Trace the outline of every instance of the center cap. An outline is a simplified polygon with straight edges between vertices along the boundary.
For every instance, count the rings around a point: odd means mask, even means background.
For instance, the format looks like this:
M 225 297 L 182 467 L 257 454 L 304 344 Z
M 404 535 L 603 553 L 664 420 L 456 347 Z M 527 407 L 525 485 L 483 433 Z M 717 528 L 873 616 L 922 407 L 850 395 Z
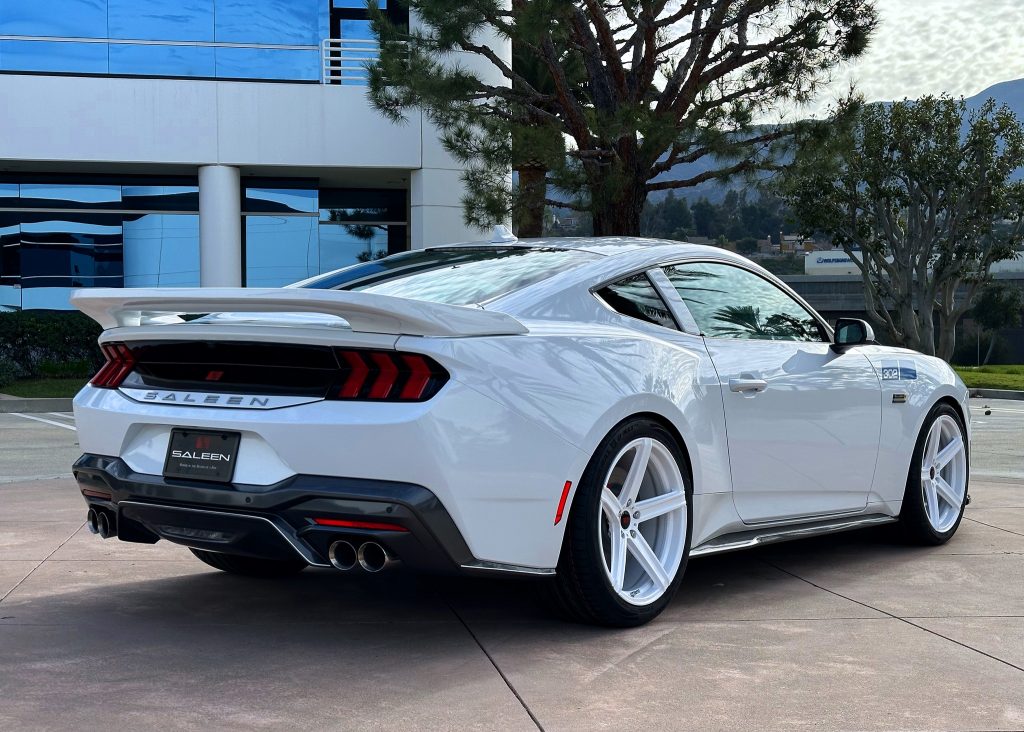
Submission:
M 628 511 L 624 511 L 620 517 L 620 522 L 622 529 L 628 529 L 631 523 L 631 517 Z

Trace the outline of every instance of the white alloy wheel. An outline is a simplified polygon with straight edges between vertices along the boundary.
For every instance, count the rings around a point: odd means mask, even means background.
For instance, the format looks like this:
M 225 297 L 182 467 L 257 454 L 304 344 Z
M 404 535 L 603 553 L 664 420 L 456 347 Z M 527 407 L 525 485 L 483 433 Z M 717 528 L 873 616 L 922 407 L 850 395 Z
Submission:
M 650 437 L 641 437 L 627 444 L 616 457 L 603 484 L 598 534 L 601 540 L 605 571 L 613 589 L 621 599 L 632 605 L 643 606 L 655 602 L 667 591 L 680 567 L 687 539 L 687 500 L 684 480 L 672 452 L 658 440 Z
M 927 436 L 921 460 L 921 487 L 925 512 L 928 522 L 936 532 L 943 533 L 949 530 L 958 520 L 965 496 L 968 469 L 966 446 L 959 424 L 952 416 L 942 414 L 932 423 Z

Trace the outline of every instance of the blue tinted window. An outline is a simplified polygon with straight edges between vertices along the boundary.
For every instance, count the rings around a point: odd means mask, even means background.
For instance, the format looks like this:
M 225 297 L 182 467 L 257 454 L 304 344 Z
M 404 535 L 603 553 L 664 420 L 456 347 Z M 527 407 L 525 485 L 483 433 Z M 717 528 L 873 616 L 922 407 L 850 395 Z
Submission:
M 216 74 L 217 78 L 254 79 L 309 80 L 314 81 L 320 79 L 320 54 L 318 50 L 272 49 L 235 47 L 216 47 Z
M 216 41 L 229 42 L 292 45 L 316 45 L 320 42 L 319 31 L 322 0 L 216 0 Z
M 198 211 L 198 186 L 165 186 L 131 185 L 122 187 L 123 209 L 132 210 L 174 211 L 180 212 Z
M 263 188 L 246 187 L 243 211 L 248 212 L 256 212 L 279 213 L 292 212 L 313 213 L 318 211 L 318 193 L 317 189 Z
M 369 20 L 341 20 L 341 38 L 347 40 L 352 39 L 376 41 L 376 37 L 373 32 L 371 24 Z
M 109 67 L 112 74 L 154 75 L 159 76 L 191 76 L 214 77 L 214 51 L 213 47 L 178 45 L 109 44 Z
M 119 39 L 152 40 L 214 41 L 214 0 L 179 0 L 172 2 L 165 0 L 109 0 L 109 37 Z
M 4 69 L 16 71 L 67 72 L 76 73 L 103 74 L 108 73 L 107 52 L 107 43 L 72 42 L 16 41 L 6 40 L 0 42 L 0 56 Z
M 388 250 L 387 226 L 359 225 L 322 225 L 320 229 L 320 253 L 319 272 L 326 272 L 363 262 L 373 261 L 387 256 Z
M 318 223 L 316 217 L 290 216 L 264 216 L 245 216 L 245 235 L 246 285 L 250 287 L 277 287 L 306 278 L 317 273 L 319 256 Z
M 179 287 L 199 285 L 199 223 L 197 215 L 169 215 L 153 214 L 139 217 L 126 217 L 123 223 L 123 253 L 124 283 L 126 287 Z
M 0 5 L 0 35 L 14 35 L 101 38 L 107 37 L 107 0 L 1 0 Z
M 366 0 L 332 0 L 332 5 L 335 8 L 350 9 L 366 9 L 368 5 Z M 382 9 L 387 8 L 387 0 L 378 0 L 377 5 Z
M 38 184 L 26 183 L 21 185 L 21 199 L 31 199 L 26 205 L 36 208 L 46 207 L 75 208 L 85 207 L 77 204 L 93 204 L 116 203 L 120 202 L 121 194 L 121 186 L 113 185 L 88 185 Z

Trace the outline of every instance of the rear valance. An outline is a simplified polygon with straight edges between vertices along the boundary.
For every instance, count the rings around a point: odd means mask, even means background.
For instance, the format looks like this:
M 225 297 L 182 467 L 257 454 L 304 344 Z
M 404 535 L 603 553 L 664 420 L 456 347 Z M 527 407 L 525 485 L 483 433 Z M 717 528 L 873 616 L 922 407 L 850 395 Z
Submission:
M 187 314 L 240 313 L 317 313 L 343 318 L 354 332 L 450 337 L 523 334 L 528 329 L 515 318 L 503 313 L 488 311 L 476 307 L 452 305 L 360 292 L 287 288 L 196 288 L 134 289 L 91 288 L 74 291 L 70 299 L 71 303 L 106 329 L 143 324 L 157 316 Z

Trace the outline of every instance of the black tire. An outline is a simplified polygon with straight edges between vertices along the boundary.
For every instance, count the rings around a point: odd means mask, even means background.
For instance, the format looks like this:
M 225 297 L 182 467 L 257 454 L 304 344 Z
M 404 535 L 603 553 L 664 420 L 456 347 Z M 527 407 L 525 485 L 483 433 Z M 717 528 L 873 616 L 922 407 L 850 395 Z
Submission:
M 302 571 L 308 566 L 306 562 L 300 559 L 288 560 L 273 560 L 214 552 L 190 548 L 191 552 L 204 563 L 219 570 L 234 574 L 252 577 L 273 578 L 280 578 L 294 575 Z
M 634 418 L 621 423 L 600 444 L 580 480 L 569 516 L 556 576 L 552 581 L 551 593 L 561 614 L 573 621 L 614 627 L 634 627 L 647 623 L 661 613 L 672 599 L 683 578 L 690 549 L 692 518 L 692 478 L 687 460 L 672 434 L 659 423 L 648 418 Z M 627 603 L 614 591 L 606 571 L 598 519 L 604 480 L 620 451 L 631 441 L 643 437 L 650 437 L 662 443 L 672 454 L 683 478 L 686 495 L 687 522 L 684 548 L 681 563 L 664 594 L 649 605 L 639 606 Z
M 910 543 L 928 546 L 934 546 L 946 543 L 955 533 L 961 522 L 967 501 L 969 482 L 969 449 L 967 449 L 967 433 L 959 412 L 948 403 L 940 402 L 933 407 L 923 423 L 911 460 L 900 516 L 900 527 L 903 537 Z M 949 529 L 944 532 L 937 531 L 928 519 L 925 507 L 925 498 L 921 480 L 922 459 L 929 430 L 937 419 L 945 415 L 953 418 L 958 426 L 965 445 L 967 464 L 967 478 L 965 483 L 964 496 L 956 520 Z

